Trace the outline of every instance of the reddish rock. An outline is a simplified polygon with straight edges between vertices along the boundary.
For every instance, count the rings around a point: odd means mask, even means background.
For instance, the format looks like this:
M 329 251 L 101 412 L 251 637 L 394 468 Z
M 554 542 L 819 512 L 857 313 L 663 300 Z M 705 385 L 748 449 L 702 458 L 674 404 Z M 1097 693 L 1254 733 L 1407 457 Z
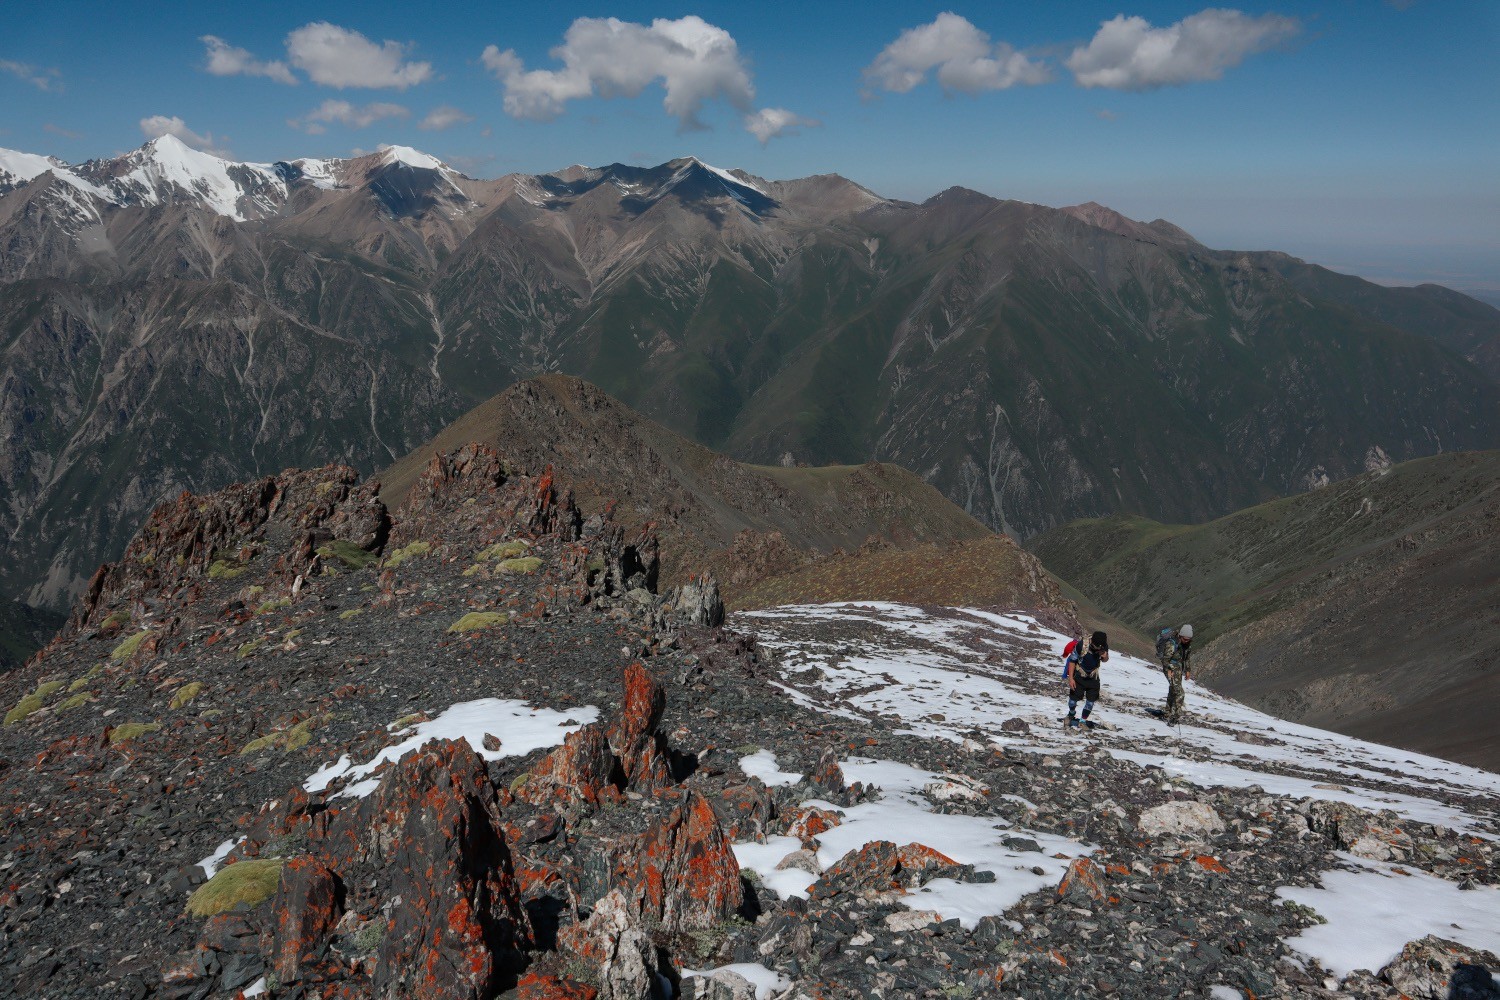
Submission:
M 630 892 L 630 898 L 650 920 L 668 934 L 709 929 L 733 916 L 744 903 L 739 867 L 730 842 L 707 799 L 697 792 L 689 792 L 684 801 L 642 836 L 634 850 L 624 853 L 619 860 L 618 884 Z
M 379 789 L 355 809 L 341 816 L 328 838 L 366 861 L 382 863 L 390 870 L 392 894 L 402 900 L 392 911 L 373 974 L 374 993 L 381 997 L 432 1000 L 483 1000 L 501 989 L 530 937 L 495 796 L 482 759 L 464 742 L 438 741 L 406 757 L 387 774 Z
M 897 877 L 901 866 L 897 845 L 887 841 L 876 841 L 848 853 L 830 866 L 808 890 L 810 898 L 821 899 L 852 891 L 867 891 L 884 892 L 902 889 Z
M 589 724 L 567 735 L 562 746 L 548 754 L 533 768 L 527 781 L 516 790 L 516 797 L 534 804 L 541 804 L 556 799 L 567 799 L 595 804 L 607 789 L 613 789 L 619 779 L 620 766 L 611 750 L 603 728 L 597 724 Z
M 876 841 L 845 855 L 828 868 L 809 889 L 809 895 L 815 898 L 828 898 L 843 892 L 879 892 L 900 891 L 923 883 L 959 865 L 955 860 L 925 845 L 913 843 L 898 847 L 889 841 Z
M 627 786 L 643 792 L 655 791 L 673 784 L 666 740 L 657 731 L 665 706 L 665 695 L 661 686 L 638 661 L 626 667 L 624 678 L 625 694 L 620 720 L 611 732 L 611 742 L 620 761 Z
M 343 888 L 336 874 L 310 855 L 288 861 L 282 868 L 280 881 L 273 905 L 271 967 L 283 984 L 300 980 L 302 967 L 316 961 L 316 953 L 338 922 L 343 906 Z
M 1086 905 L 1104 900 L 1106 896 L 1104 873 L 1097 864 L 1086 858 L 1079 858 L 1072 861 L 1057 888 L 1057 901 L 1066 901 Z
M 727 834 L 735 841 L 762 839 L 771 821 L 776 815 L 775 803 L 765 785 L 756 778 L 746 783 L 726 788 L 715 798 L 714 805 Z
M 841 816 L 830 810 L 814 806 L 803 806 L 796 809 L 788 816 L 787 835 L 796 837 L 808 846 L 819 835 L 841 824 Z
M 596 1000 L 599 991 L 591 986 L 576 981 L 555 976 L 547 976 L 530 973 L 520 979 L 515 1000 Z
M 823 751 L 817 766 L 809 777 L 810 782 L 816 787 L 833 794 L 843 794 L 847 789 L 846 779 L 838 763 L 838 753 L 831 749 Z

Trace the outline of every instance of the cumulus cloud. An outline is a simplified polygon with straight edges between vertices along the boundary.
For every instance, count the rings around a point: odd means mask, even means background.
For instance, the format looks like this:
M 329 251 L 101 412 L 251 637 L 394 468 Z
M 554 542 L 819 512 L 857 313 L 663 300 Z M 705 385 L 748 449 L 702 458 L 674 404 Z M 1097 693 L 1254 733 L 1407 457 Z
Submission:
M 340 27 L 327 22 L 314 22 L 292 31 L 286 38 L 286 50 L 291 64 L 304 71 L 316 83 L 340 89 L 351 87 L 404 89 L 428 81 L 433 76 L 430 62 L 405 62 L 406 51 L 410 46 L 388 40 L 378 45 L 357 31 Z
M 928 73 L 935 69 L 938 82 L 947 90 L 973 94 L 981 91 L 1005 89 L 1020 84 L 1033 85 L 1047 82 L 1053 74 L 1047 65 L 1031 58 L 1004 42 L 992 43 L 989 35 L 960 15 L 945 11 L 931 23 L 904 30 L 863 72 L 867 93 L 879 89 L 900 93 L 909 92 L 924 81 Z
M 803 127 L 817 127 L 821 125 L 820 121 L 803 117 L 783 108 L 765 108 L 744 117 L 744 124 L 746 129 L 764 145 L 771 139 L 783 135 L 795 135 Z
M 591 97 L 634 97 L 658 79 L 665 89 L 664 109 L 678 120 L 682 132 L 706 128 L 699 115 L 708 100 L 722 99 L 753 121 L 759 117 L 751 114 L 754 91 L 750 71 L 730 33 L 691 14 L 677 20 L 657 19 L 647 25 L 621 21 L 614 18 L 578 18 L 550 54 L 562 64 L 561 68 L 527 70 L 515 52 L 488 45 L 481 57 L 484 65 L 504 86 L 504 111 L 513 117 L 541 121 L 558 118 L 568 101 Z
M 216 155 L 225 157 L 229 156 L 227 137 L 215 138 L 212 133 L 200 134 L 189 128 L 180 116 L 153 115 L 140 120 L 139 126 L 143 134 L 149 139 L 159 138 L 166 135 L 171 135 L 191 147 Z
M 55 68 L 41 69 L 30 64 L 7 59 L 0 59 L 0 71 L 13 76 L 43 91 L 62 91 L 60 71 Z
M 1253 17 L 1233 9 L 1206 9 L 1167 27 L 1155 28 L 1142 17 L 1119 15 L 1103 23 L 1089 44 L 1076 48 L 1065 62 L 1080 86 L 1138 91 L 1221 78 L 1225 70 L 1238 65 L 1247 57 L 1292 39 L 1302 30 L 1299 20 L 1275 14 Z
M 423 130 L 438 131 L 445 130 L 451 127 L 473 121 L 473 117 L 452 106 L 444 105 L 432 109 L 416 127 Z
M 206 35 L 198 39 L 206 45 L 204 69 L 213 76 L 234 76 L 239 75 L 264 77 L 293 86 L 299 82 L 284 62 L 259 60 L 248 50 L 232 46 L 218 36 Z
M 406 118 L 411 112 L 403 106 L 392 103 L 379 102 L 358 106 L 344 100 L 328 99 L 300 118 L 288 119 L 287 124 L 292 128 L 314 135 L 325 134 L 329 124 L 338 124 L 357 129 L 366 127 L 378 121 L 394 118 Z

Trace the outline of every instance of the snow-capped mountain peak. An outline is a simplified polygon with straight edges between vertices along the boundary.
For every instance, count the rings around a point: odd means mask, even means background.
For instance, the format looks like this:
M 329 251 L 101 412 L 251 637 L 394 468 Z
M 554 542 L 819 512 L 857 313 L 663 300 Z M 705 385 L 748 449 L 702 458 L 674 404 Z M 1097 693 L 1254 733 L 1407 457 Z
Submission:
M 219 214 L 239 221 L 273 214 L 288 195 L 286 182 L 273 165 L 230 161 L 190 147 L 170 134 L 155 138 L 117 160 L 86 165 L 108 179 L 104 184 L 121 204 L 158 204 L 194 201 Z
M 437 158 L 408 146 L 398 145 L 390 145 L 381 150 L 386 163 L 402 165 L 418 169 L 436 170 L 451 173 L 452 169 Z

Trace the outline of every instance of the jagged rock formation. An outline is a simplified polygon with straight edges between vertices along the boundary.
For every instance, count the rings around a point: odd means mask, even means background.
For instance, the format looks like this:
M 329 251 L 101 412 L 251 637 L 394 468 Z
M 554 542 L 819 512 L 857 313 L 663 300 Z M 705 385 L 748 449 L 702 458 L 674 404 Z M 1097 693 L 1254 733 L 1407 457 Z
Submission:
M 161 138 L 125 156 L 70 168 L 42 157 L 0 153 L 0 324 L 4 329 L 0 530 L 9 541 L 0 569 L 2 592 L 62 610 L 102 558 L 118 554 L 152 505 L 182 489 L 212 489 L 290 466 L 342 461 L 367 473 L 404 455 L 475 404 L 527 376 L 559 370 L 586 377 L 666 426 L 740 458 L 768 464 L 893 462 L 914 470 L 987 526 L 1024 537 L 1078 516 L 1132 510 L 1170 521 L 1199 520 L 1360 469 L 1371 446 L 1401 461 L 1441 449 L 1495 447 L 1500 429 L 1493 405 L 1500 312 L 1444 289 L 1384 289 L 1280 255 L 1213 251 L 1166 222 L 1137 223 L 1094 205 L 1059 211 L 952 188 L 920 204 L 887 200 L 835 175 L 774 182 L 684 158 L 648 169 L 622 165 L 477 181 L 420 152 L 397 147 L 354 160 L 232 164 Z
M 1292 950 L 1314 911 L 1284 904 L 1277 887 L 1307 893 L 1348 855 L 1441 881 L 1482 903 L 1496 888 L 1500 788 L 1396 773 L 1367 756 L 1337 785 L 1285 740 L 1266 761 L 1235 760 L 1263 781 L 1321 790 L 1298 798 L 1242 781 L 1204 788 L 1131 758 L 1157 743 L 1126 728 L 1129 700 L 1106 701 L 1121 729 L 1060 736 L 1026 699 L 1056 689 L 1054 633 L 1027 614 L 860 604 L 741 615 L 726 628 L 693 623 L 705 605 L 657 595 L 658 542 L 578 507 L 549 471 L 508 468 L 495 451 L 474 445 L 435 457 L 402 506 L 391 512 L 344 467 L 298 472 L 162 505 L 119 565 L 105 567 L 63 634 L 0 685 L 0 923 L 0 997 L 321 998 L 748 999 L 751 977 L 778 998 L 935 998 L 957 995 L 1175 995 L 1211 984 L 1300 1000 L 1326 997 L 1332 973 Z M 1343 978 L 1342 994 L 1391 1000 L 1396 984 L 1453 985 L 1498 961 L 1460 913 L 1443 914 L 1455 942 L 1423 939 Z M 1026 716 L 984 730 L 974 708 Z M 1271 743 L 1261 726 L 1235 748 Z

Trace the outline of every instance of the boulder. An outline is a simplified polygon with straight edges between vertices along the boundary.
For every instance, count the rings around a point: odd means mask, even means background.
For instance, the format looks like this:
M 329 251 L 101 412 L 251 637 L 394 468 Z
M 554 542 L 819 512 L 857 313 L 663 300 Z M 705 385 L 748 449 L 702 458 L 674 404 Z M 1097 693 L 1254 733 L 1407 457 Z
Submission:
M 1057 901 L 1086 907 L 1104 900 L 1107 896 L 1104 886 L 1104 872 L 1098 865 L 1086 858 L 1077 858 L 1071 862 L 1056 891 Z
M 625 695 L 620 719 L 610 734 L 610 741 L 620 761 L 627 787 L 644 792 L 654 791 L 673 784 L 666 739 L 657 732 L 665 706 L 665 695 L 661 686 L 642 664 L 635 662 L 627 667 L 624 675 Z
M 941 774 L 936 780 L 926 783 L 923 787 L 924 793 L 936 803 L 958 802 L 983 802 L 989 791 L 988 786 L 978 780 L 957 774 Z
M 714 806 L 727 833 L 734 841 L 753 840 L 762 840 L 770 822 L 776 815 L 776 806 L 768 788 L 758 779 L 752 778 L 748 783 L 727 787 L 714 798 Z
M 692 577 L 676 589 L 671 599 L 672 607 L 678 619 L 688 624 L 707 627 L 717 627 L 724 622 L 725 608 L 716 579 L 710 572 L 697 577 Z
M 1224 821 L 1214 809 L 1205 803 L 1194 801 L 1173 801 L 1142 811 L 1139 823 L 1142 832 L 1152 837 L 1169 836 L 1184 838 L 1197 838 L 1221 832 L 1225 829 Z
M 559 932 L 558 945 L 560 950 L 575 957 L 595 971 L 594 980 L 598 985 L 598 1000 L 641 1000 L 660 997 L 656 949 L 646 931 L 640 914 L 623 891 L 615 889 L 601 899 L 588 918 Z
M 1494 953 L 1477 951 L 1432 935 L 1407 944 L 1399 956 L 1379 972 L 1379 978 L 1391 984 L 1400 994 L 1413 1000 L 1500 1000 L 1500 986 L 1495 977 L 1495 970 L 1500 969 L 1500 960 Z

